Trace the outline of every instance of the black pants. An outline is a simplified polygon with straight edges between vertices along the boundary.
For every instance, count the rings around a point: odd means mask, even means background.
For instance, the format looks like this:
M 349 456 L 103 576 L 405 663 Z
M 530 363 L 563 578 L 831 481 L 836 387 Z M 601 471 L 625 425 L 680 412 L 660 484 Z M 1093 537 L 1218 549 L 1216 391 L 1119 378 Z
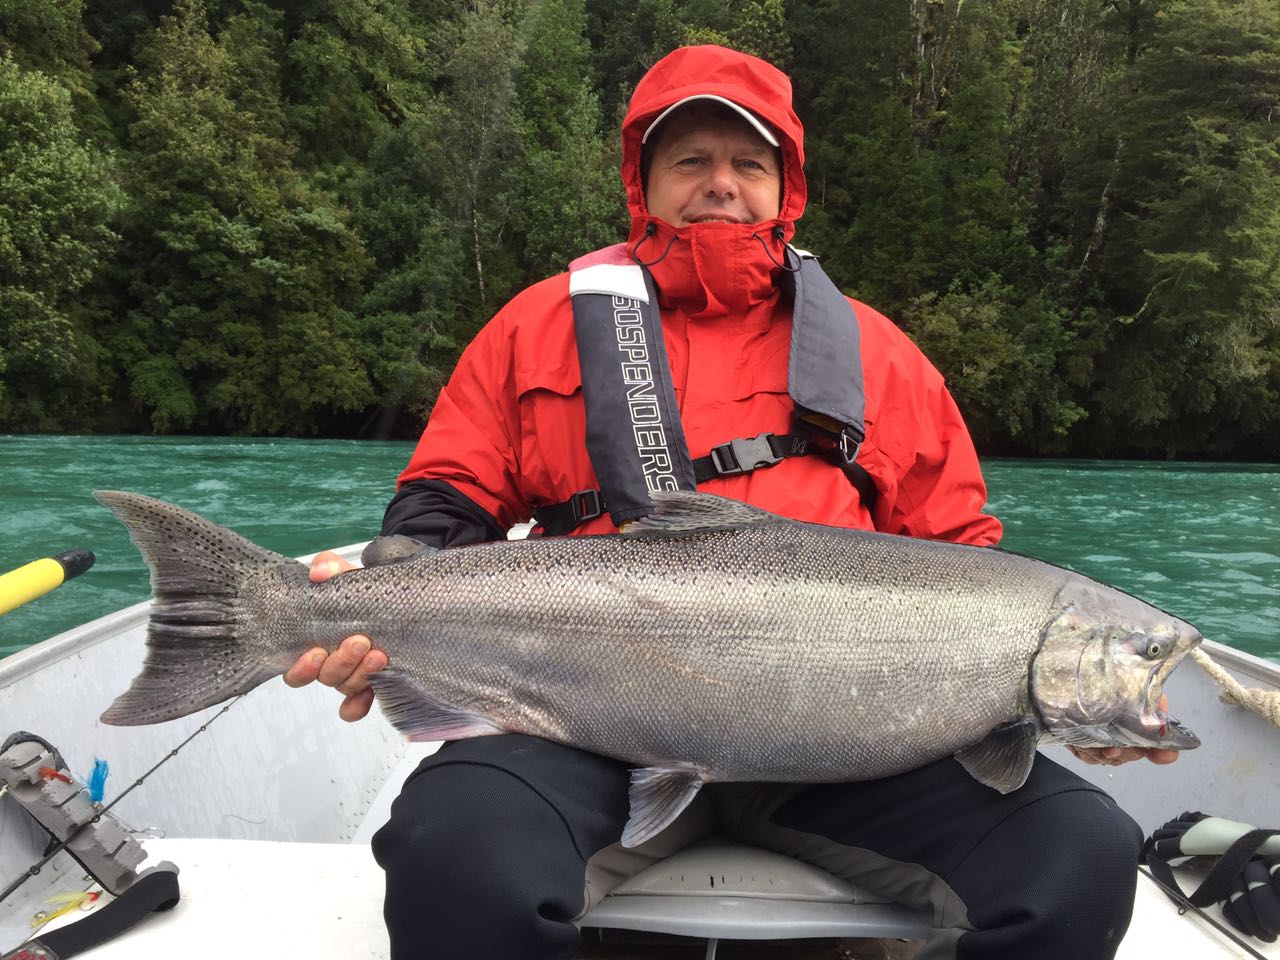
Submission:
M 715 784 L 705 787 L 728 834 L 802 858 L 898 901 L 932 909 L 938 929 L 922 956 L 990 960 L 1101 960 L 1112 957 L 1128 927 L 1133 901 L 1141 832 L 1104 792 L 1040 756 L 1025 787 L 1005 797 L 978 783 L 951 759 L 878 782 L 802 786 Z M 387 874 L 385 913 L 394 960 L 567 960 L 578 947 L 578 932 L 572 922 L 584 909 L 584 877 L 588 858 L 617 841 L 627 817 L 628 766 L 528 736 L 505 735 L 458 741 L 425 760 L 406 783 L 388 822 L 373 839 L 374 855 Z

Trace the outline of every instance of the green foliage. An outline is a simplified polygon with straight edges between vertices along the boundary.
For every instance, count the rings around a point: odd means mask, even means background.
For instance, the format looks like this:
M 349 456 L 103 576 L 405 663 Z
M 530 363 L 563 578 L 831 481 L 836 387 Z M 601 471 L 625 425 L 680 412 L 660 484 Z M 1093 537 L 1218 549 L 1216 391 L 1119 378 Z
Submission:
M 786 31 L 784 5 L 782 0 L 748 0 L 737 7 L 738 15 L 729 35 L 730 46 L 762 58 L 784 69 L 789 69 L 791 57 L 791 45 Z
M 21 67 L 38 71 L 59 81 L 63 86 L 77 94 L 88 94 L 89 57 L 100 48 L 82 24 L 82 0 L 0 0 L 0 56 L 14 61 Z
M 270 23 L 225 31 L 221 44 L 209 34 L 203 7 L 194 0 L 180 0 L 140 55 L 141 68 L 126 95 L 137 116 L 129 128 L 131 208 L 125 222 L 129 300 L 124 321 L 107 332 L 113 351 L 124 363 L 129 395 L 155 431 L 218 425 L 236 432 L 269 433 L 314 429 L 316 411 L 358 409 L 374 399 L 360 356 L 353 311 L 367 262 L 360 243 L 331 199 L 307 187 L 291 166 L 292 148 L 280 139 L 278 118 L 252 113 L 243 63 L 260 63 L 271 36 Z
M 1280 103 L 1280 9 L 1250 0 L 1185 0 L 1168 4 L 1133 71 L 1135 91 L 1120 110 L 1125 142 L 1114 174 L 1118 216 L 1094 281 L 1116 308 L 1110 323 L 1098 333 L 1106 347 L 1097 367 L 1101 381 L 1093 397 L 1101 434 L 1121 423 L 1141 428 L 1148 448 L 1225 450 L 1258 438 L 1278 411 L 1273 386 L 1280 298 L 1280 141 L 1272 117 Z
M 1063 450 L 1068 432 L 1086 413 L 1072 400 L 1069 385 L 1059 366 L 1072 338 L 1061 319 L 1040 297 L 1020 302 L 1015 291 L 992 278 L 967 290 L 958 287 L 939 297 L 932 292 L 917 296 L 902 313 L 904 326 L 934 363 L 947 374 L 953 394 L 965 413 L 971 430 L 983 437 L 1007 437 L 1015 443 L 1052 452 Z
M 517 85 L 525 147 L 519 194 L 517 221 L 525 240 L 524 263 L 539 278 L 563 271 L 573 257 L 613 242 L 625 234 L 625 198 L 618 175 L 618 158 L 598 132 L 601 125 L 600 108 L 589 63 L 590 51 L 585 35 L 585 10 L 582 0 L 545 0 L 530 7 L 524 27 L 525 49 Z
M 444 160 L 438 117 L 426 113 L 383 135 L 375 144 L 359 190 L 352 222 L 368 240 L 367 250 L 377 265 L 359 311 L 359 340 L 366 366 L 383 405 L 402 406 L 422 420 L 472 330 L 459 323 L 464 314 L 462 299 L 470 278 L 464 246 L 458 243 L 453 222 L 441 201 Z
M 23 427 L 41 426 L 72 400 L 94 356 L 94 346 L 81 325 L 76 297 L 97 272 L 118 238 L 109 224 L 123 199 L 111 179 L 111 160 L 94 147 L 83 142 L 74 125 L 69 91 L 37 70 L 24 70 L 7 57 L 0 57 L 0 423 Z
M 430 19 L 412 16 L 413 7 L 387 0 L 304 0 L 284 6 L 284 48 L 280 63 L 284 86 L 277 93 L 282 96 L 306 163 L 336 165 L 365 161 L 374 140 L 389 124 L 398 124 L 422 106 L 435 73 L 428 35 Z M 265 4 L 248 6 L 257 20 L 272 15 Z
M 650 67 L 669 52 L 685 42 L 688 26 L 681 18 L 676 0 L 642 0 L 620 5 L 610 0 L 586 0 L 587 32 L 592 41 L 595 71 L 599 84 L 602 114 L 607 124 L 615 130 L 625 113 L 626 103 L 637 82 Z
M 134 429 L 251 432 L 356 432 L 397 420 L 413 434 L 464 344 L 509 295 L 625 232 L 616 132 L 631 90 L 646 69 L 680 43 L 720 43 L 762 56 L 789 70 L 805 129 L 810 202 L 798 243 L 819 253 L 836 283 L 900 320 L 946 375 L 983 449 L 1010 452 L 1274 457 L 1280 438 L 1280 14 L 1272 0 L 725 0 L 474 0 L 124 0 L 108 3 L 0 0 L 0 425 L 7 429 Z

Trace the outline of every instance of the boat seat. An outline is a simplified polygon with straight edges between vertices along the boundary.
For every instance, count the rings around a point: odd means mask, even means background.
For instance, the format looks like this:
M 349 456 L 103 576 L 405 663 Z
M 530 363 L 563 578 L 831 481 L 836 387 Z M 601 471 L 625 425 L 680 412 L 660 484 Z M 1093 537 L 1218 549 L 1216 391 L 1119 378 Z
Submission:
M 630 930 L 702 938 L 709 941 L 707 958 L 713 958 L 719 939 L 887 938 L 922 939 L 928 936 L 933 922 L 930 913 L 891 903 L 813 865 L 776 853 L 716 836 L 678 852 L 623 882 L 579 920 L 582 927 Z

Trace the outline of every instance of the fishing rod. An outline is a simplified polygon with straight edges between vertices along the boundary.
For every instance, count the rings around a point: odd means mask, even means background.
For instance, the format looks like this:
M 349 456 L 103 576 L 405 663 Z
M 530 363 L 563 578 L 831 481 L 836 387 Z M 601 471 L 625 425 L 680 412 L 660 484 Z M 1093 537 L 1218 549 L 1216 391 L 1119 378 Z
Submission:
M 1174 888 L 1163 882 L 1146 867 L 1139 865 L 1139 873 L 1144 874 L 1175 902 L 1180 916 L 1192 911 L 1256 960 L 1267 960 L 1266 956 L 1241 939 L 1234 931 L 1224 924 L 1219 922 L 1205 910 L 1193 904 L 1180 889 Z

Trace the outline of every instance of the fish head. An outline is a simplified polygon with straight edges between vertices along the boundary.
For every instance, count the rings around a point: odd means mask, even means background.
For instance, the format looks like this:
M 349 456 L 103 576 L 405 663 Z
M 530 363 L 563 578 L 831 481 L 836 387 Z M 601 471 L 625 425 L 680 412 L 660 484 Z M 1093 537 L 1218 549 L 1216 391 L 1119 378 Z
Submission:
M 1202 636 L 1195 627 L 1118 590 L 1081 578 L 1069 581 L 1059 594 L 1056 614 L 1043 631 L 1041 645 L 1030 667 L 1029 690 L 1032 702 L 1048 733 L 1062 741 L 1086 747 L 1135 747 L 1177 750 L 1198 747 L 1201 741 L 1162 708 L 1163 686 L 1168 676 L 1188 652 L 1201 642 Z

